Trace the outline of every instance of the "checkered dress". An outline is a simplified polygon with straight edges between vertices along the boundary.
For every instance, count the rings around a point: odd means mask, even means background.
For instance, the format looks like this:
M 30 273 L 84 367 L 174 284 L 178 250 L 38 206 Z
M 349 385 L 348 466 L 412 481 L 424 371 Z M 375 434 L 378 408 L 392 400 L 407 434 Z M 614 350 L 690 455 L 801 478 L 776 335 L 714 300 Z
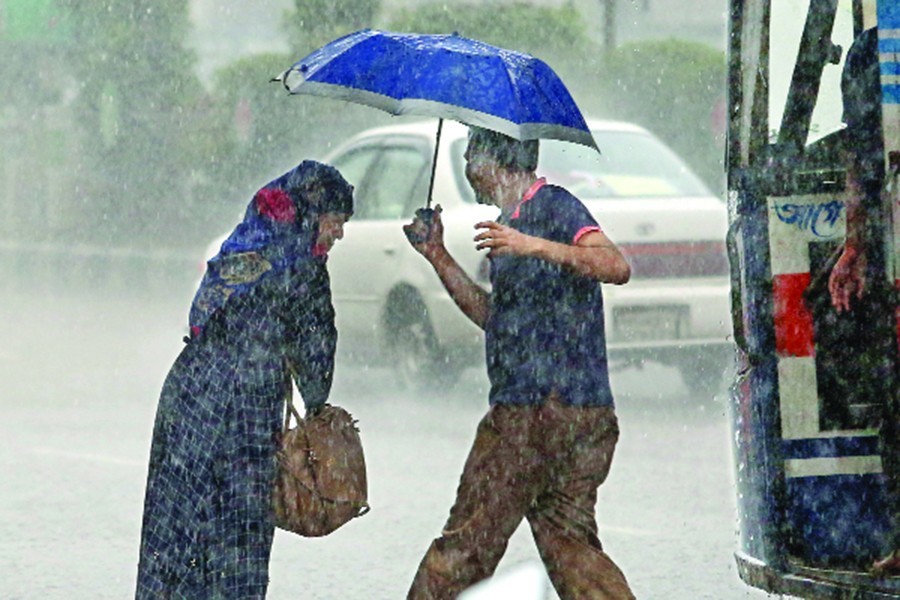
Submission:
M 268 581 L 268 564 L 274 531 L 270 512 L 276 434 L 280 431 L 285 381 L 284 358 L 290 359 L 297 373 L 296 383 L 308 407 L 326 402 L 331 384 L 336 338 L 328 275 L 323 261 L 306 259 L 285 272 L 270 277 L 245 294 L 234 296 L 207 324 L 201 336 L 189 342 L 173 365 L 163 385 L 153 434 L 144 509 L 136 598 L 264 598 Z

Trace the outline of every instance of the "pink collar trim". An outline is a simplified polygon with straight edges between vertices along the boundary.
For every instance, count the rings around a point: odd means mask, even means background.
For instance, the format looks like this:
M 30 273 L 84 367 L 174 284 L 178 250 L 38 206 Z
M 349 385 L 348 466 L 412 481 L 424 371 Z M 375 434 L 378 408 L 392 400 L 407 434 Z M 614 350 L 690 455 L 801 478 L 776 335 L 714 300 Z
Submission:
M 526 202 L 533 198 L 533 197 L 547 182 L 545 177 L 541 177 L 534 182 L 524 194 L 522 199 L 509 219 L 515 219 L 519 218 L 521 206 Z
M 311 252 L 312 256 L 318 258 L 327 256 L 329 250 L 327 246 L 323 244 L 315 243 L 313 247 Z

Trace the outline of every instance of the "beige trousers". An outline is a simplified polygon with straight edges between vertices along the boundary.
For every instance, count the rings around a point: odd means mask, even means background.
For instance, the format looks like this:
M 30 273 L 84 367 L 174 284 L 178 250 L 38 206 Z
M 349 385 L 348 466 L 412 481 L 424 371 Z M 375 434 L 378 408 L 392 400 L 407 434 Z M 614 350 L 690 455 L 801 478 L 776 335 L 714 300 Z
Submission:
M 409 600 L 450 600 L 471 585 L 491 576 L 505 551 L 507 542 L 523 519 L 527 519 L 548 574 L 561 600 L 592 599 L 626 600 L 634 597 L 622 572 L 601 547 L 594 512 L 598 488 L 608 475 L 619 432 L 614 409 L 607 407 L 575 407 L 562 404 L 551 396 L 542 406 L 493 406 L 481 421 L 458 487 L 457 497 L 441 536 L 433 541 L 419 567 L 408 595 Z

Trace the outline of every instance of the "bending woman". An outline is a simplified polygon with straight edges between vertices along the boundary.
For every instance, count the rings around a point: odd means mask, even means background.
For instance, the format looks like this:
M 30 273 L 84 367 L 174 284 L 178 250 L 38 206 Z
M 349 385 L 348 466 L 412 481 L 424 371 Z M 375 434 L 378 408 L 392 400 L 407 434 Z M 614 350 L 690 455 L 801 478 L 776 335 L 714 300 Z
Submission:
M 274 531 L 271 513 L 272 488 L 275 475 L 276 435 L 280 432 L 288 362 L 309 415 L 327 402 L 332 382 L 336 335 L 326 259 L 328 250 L 343 234 L 343 225 L 353 212 L 352 188 L 334 167 L 306 160 L 297 167 L 259 190 L 251 201 L 244 217 L 209 264 L 193 302 L 189 318 L 191 334 L 163 384 L 153 433 L 144 508 L 136 598 L 264 598 L 267 589 L 269 560 Z

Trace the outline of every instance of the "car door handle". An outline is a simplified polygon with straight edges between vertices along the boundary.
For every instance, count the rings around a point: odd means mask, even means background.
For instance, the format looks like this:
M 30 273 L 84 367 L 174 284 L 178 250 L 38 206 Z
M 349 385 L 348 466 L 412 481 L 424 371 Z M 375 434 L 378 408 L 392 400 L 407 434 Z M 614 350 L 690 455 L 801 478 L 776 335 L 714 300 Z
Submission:
M 397 251 L 396 247 L 392 246 L 384 247 L 383 251 L 386 255 L 391 256 L 395 255 Z

